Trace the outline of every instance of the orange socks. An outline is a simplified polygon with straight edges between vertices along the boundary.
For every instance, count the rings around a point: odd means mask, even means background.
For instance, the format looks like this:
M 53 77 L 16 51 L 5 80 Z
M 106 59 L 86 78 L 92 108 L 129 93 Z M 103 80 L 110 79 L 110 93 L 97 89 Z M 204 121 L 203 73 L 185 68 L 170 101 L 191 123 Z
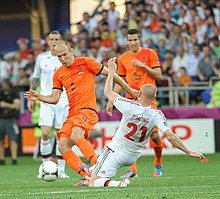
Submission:
M 136 162 L 134 163 L 130 166 L 129 165 L 129 170 L 132 170 L 135 175 L 137 172 L 137 167 Z
M 163 142 L 161 138 L 160 139 L 158 143 L 155 143 L 152 139 L 152 144 L 155 154 L 154 166 L 155 165 L 162 165 L 162 154 Z M 129 165 L 129 170 L 132 170 L 134 173 L 135 175 L 137 172 L 137 167 L 135 162 L 134 165 L 133 163 L 130 167 Z
M 80 150 L 87 160 L 91 162 L 93 166 L 96 163 L 97 159 L 97 157 L 95 153 L 94 149 L 89 141 L 88 142 L 85 138 L 81 138 L 77 140 L 76 144 Z
M 158 143 L 155 143 L 152 139 L 152 145 L 154 150 L 155 156 L 154 165 L 162 165 L 162 154 L 163 142 L 161 138 L 160 139 Z
M 86 177 L 86 173 L 80 170 L 79 168 L 79 164 L 82 165 L 80 164 L 84 164 L 83 163 L 79 157 L 72 151 L 67 151 L 67 152 L 63 154 L 63 157 L 68 165 L 77 173 L 80 174 L 83 178 Z

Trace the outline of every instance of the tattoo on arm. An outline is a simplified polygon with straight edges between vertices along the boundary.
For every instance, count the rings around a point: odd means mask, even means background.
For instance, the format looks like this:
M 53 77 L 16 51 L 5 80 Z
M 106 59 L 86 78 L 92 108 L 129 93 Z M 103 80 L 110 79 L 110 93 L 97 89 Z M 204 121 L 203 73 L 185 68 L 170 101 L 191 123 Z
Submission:
M 36 90 L 40 83 L 40 79 L 38 78 L 33 78 L 32 81 L 32 89 L 35 90 Z

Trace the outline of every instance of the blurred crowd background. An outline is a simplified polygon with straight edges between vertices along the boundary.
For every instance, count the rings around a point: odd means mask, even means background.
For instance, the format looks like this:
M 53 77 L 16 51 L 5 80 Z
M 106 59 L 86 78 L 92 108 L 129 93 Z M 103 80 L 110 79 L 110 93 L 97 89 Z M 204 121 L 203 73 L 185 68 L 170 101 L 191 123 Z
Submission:
M 62 31 L 63 37 L 65 40 L 69 41 L 75 52 L 75 56 L 87 56 L 95 59 L 106 65 L 107 60 L 111 57 L 118 57 L 124 52 L 128 50 L 127 45 L 126 34 L 128 29 L 134 28 L 141 31 L 142 47 L 155 49 L 161 62 L 163 74 L 163 79 L 158 84 L 159 87 L 179 87 L 188 85 L 195 86 L 209 86 L 208 89 L 200 90 L 190 90 L 188 105 L 193 106 L 220 106 L 220 92 L 218 80 L 220 77 L 220 0 L 190 0 L 186 1 L 180 0 L 131 0 L 126 2 L 126 12 L 122 18 L 120 18 L 120 13 L 116 11 L 114 2 L 109 2 L 108 9 L 102 8 L 92 14 L 88 12 L 82 13 L 82 20 L 75 24 L 76 28 L 76 34 L 71 34 L 68 28 Z M 23 92 L 29 89 L 30 80 L 34 69 L 36 57 L 41 53 L 48 50 L 46 39 L 47 35 L 43 35 L 40 38 L 33 40 L 20 35 L 13 50 L 1 54 L 0 63 L 0 82 L 5 79 L 9 79 L 14 88 L 19 92 L 23 102 L 23 111 L 27 111 L 25 99 L 23 99 Z M 105 78 L 98 75 L 96 86 L 97 100 L 100 110 L 104 109 L 106 105 L 106 100 L 103 94 L 103 90 Z M 158 93 L 158 103 L 164 106 L 169 106 L 169 96 L 166 100 L 163 97 L 169 90 Z M 178 94 L 179 101 L 179 105 L 186 105 L 186 90 L 180 90 Z M 213 85 L 215 89 L 211 89 Z

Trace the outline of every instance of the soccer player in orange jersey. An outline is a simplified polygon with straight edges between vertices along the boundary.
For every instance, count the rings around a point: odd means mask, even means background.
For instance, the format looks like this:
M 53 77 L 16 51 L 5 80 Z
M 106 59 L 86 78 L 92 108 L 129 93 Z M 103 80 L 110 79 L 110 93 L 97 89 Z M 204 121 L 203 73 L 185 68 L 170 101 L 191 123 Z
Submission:
M 156 80 L 161 79 L 162 73 L 160 64 L 158 56 L 153 49 L 145 48 L 141 48 L 141 43 L 140 32 L 135 29 L 130 29 L 127 33 L 128 46 L 130 50 L 127 52 L 121 55 L 118 61 L 118 74 L 133 88 L 139 90 L 145 84 L 149 83 L 156 86 Z M 154 134 L 151 134 L 155 155 L 155 159 L 154 164 L 155 166 L 154 171 L 154 176 L 162 176 L 162 149 L 163 143 L 158 134 L 158 130 L 155 128 Z M 120 178 L 127 178 L 134 177 L 137 173 L 137 167 L 135 162 L 131 167 L 130 165 L 128 172 L 124 175 Z M 111 116 L 112 114 L 113 104 L 109 100 L 106 110 L 107 114 Z M 115 85 L 114 92 L 120 93 L 122 89 L 119 85 Z M 153 108 L 157 109 L 156 99 L 154 99 L 151 105 Z M 134 99 L 127 92 L 125 98 Z
M 70 167 L 84 178 L 88 175 L 81 169 L 86 167 L 81 160 L 71 149 L 73 145 L 77 146 L 88 161 L 89 160 L 93 165 L 97 162 L 97 157 L 91 144 L 87 139 L 94 126 L 98 121 L 98 112 L 95 93 L 95 75 L 102 74 L 106 76 L 108 75 L 108 69 L 100 63 L 93 59 L 84 57 L 76 58 L 74 56 L 74 52 L 67 41 L 60 41 L 55 48 L 56 54 L 63 66 L 55 71 L 53 79 L 53 87 L 52 94 L 48 96 L 42 95 L 32 90 L 26 92 L 25 95 L 29 100 L 39 100 L 47 103 L 54 104 L 58 103 L 63 87 L 66 89 L 70 109 L 66 120 L 57 135 L 57 136 L 60 141 L 59 149 L 65 160 Z M 137 98 L 139 93 L 137 90 L 133 89 L 119 76 L 115 73 L 114 81 L 122 86 L 125 91 L 131 94 L 133 98 Z M 83 186 L 87 180 L 80 182 L 77 186 Z

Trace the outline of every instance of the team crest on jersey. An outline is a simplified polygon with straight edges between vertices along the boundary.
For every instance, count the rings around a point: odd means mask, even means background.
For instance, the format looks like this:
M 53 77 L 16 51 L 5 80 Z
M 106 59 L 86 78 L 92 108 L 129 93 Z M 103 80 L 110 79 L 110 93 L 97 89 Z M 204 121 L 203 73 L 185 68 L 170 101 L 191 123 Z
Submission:
M 156 62 L 154 63 L 156 64 L 160 64 L 160 62 L 158 61 Z
M 133 72 L 134 80 L 140 80 L 141 79 L 141 75 L 139 75 L 135 72 L 134 74 Z
M 167 122 L 164 122 L 163 124 L 168 127 L 168 126 Z
M 101 63 L 98 63 L 97 67 L 98 66 L 99 69 L 101 67 Z

